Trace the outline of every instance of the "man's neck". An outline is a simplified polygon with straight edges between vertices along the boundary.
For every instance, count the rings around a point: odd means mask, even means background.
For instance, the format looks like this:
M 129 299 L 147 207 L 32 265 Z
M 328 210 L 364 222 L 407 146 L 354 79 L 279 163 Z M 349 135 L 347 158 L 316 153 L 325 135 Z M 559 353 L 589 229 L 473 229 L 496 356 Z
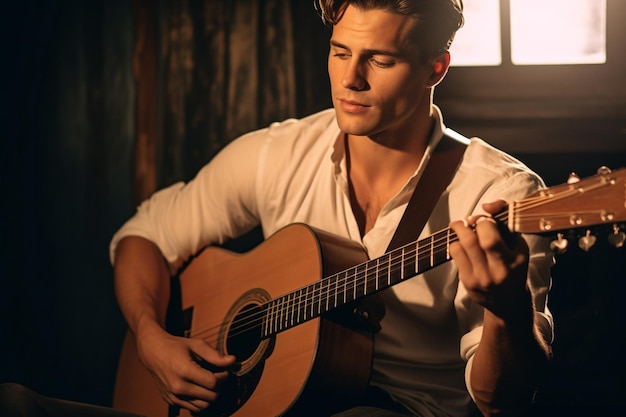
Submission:
M 405 131 L 386 132 L 370 137 L 346 135 L 346 149 L 351 174 L 358 174 L 372 184 L 383 182 L 396 182 L 400 176 L 405 180 L 412 175 L 419 165 L 430 141 L 435 122 L 434 118 L 429 116 L 410 131 Z
M 361 232 L 362 236 L 374 226 L 380 212 L 387 202 L 397 194 L 417 169 L 423 157 L 431 137 L 435 119 L 428 117 L 428 123 L 423 123 L 420 128 L 411 135 L 403 138 L 374 138 L 346 135 L 346 151 L 350 189 L 351 204 Z

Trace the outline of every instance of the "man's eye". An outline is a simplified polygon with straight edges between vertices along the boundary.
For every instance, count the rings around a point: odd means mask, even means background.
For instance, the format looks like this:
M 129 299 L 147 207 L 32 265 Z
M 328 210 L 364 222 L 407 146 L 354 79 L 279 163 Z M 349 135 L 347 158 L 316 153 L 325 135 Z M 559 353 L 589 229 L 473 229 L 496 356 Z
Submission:
M 334 58 L 335 57 L 342 59 L 346 59 L 350 56 L 346 53 L 340 53 L 338 52 L 334 54 Z
M 383 61 L 375 59 L 371 59 L 371 62 L 375 65 L 381 68 L 388 68 L 393 66 L 395 62 Z

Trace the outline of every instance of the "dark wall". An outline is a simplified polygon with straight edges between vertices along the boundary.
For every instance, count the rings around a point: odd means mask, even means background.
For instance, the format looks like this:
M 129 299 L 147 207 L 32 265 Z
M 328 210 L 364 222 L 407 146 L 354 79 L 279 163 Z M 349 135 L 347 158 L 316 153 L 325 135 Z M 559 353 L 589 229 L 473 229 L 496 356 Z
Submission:
M 132 1 L 72 1 L 52 2 L 31 0 L 2 8 L 4 72 L 4 92 L 0 95 L 2 124 L 0 155 L 0 232 L 3 244 L 0 253 L 0 381 L 19 381 L 47 395 L 101 404 L 110 403 L 120 345 L 125 327 L 114 300 L 107 245 L 112 234 L 133 211 L 132 158 L 134 140 L 135 90 L 132 71 L 134 38 Z M 555 368 L 540 399 L 545 404 L 623 404 L 620 391 L 625 361 L 619 351 L 626 333 L 618 298 L 625 281 L 625 248 L 615 249 L 600 241 L 589 254 L 574 247 L 559 259 L 551 304 L 556 315 Z M 471 85 L 471 79 L 451 74 L 453 90 L 442 85 L 436 96 L 450 115 L 446 121 L 467 135 L 477 134 L 520 157 L 553 185 L 564 181 L 571 170 L 588 177 L 601 165 L 626 166 L 624 106 L 610 113 L 611 132 L 623 132 L 596 143 L 590 133 L 607 119 L 603 116 L 589 119 L 584 130 L 568 128 L 580 114 L 560 115 L 558 120 L 540 113 L 536 120 L 465 118 L 455 109 L 472 108 L 477 97 L 452 94 Z M 319 81 L 325 79 L 324 68 L 312 70 L 311 57 L 325 57 L 323 42 L 312 51 L 303 47 L 297 51 L 300 79 L 297 110 L 321 105 L 320 93 L 329 89 Z M 310 2 L 292 1 L 295 20 L 313 14 Z M 532 139 L 516 134 L 520 125 L 541 126 L 546 129 L 535 129 Z M 319 33 L 298 33 L 301 41 L 324 34 L 322 27 Z M 623 79 L 616 89 L 624 91 Z M 186 114 L 188 123 L 195 121 Z

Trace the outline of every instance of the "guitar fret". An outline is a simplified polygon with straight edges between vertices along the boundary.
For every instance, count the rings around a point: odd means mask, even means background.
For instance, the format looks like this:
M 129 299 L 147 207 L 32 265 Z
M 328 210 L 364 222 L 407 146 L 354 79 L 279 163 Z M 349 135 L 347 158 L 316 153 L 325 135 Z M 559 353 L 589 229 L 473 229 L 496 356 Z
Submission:
M 293 293 L 289 293 L 287 297 L 287 309 L 285 317 L 285 327 L 288 327 L 290 323 L 293 325 L 294 305 L 294 297 Z
M 405 248 L 402 248 L 401 250 L 400 269 L 400 280 L 403 281 L 404 279 L 404 264 Z
M 306 310 L 302 308 L 303 296 L 303 290 L 301 289 L 297 291 L 296 303 L 297 309 L 296 307 L 297 316 L 296 314 L 295 324 L 299 324 L 302 323 L 303 319 L 302 314 Z
M 284 326 L 286 319 L 287 315 L 288 295 L 281 297 L 281 301 L 279 310 L 280 312 L 278 326 L 278 331 L 282 331 L 285 330 Z
M 317 316 L 315 308 L 319 305 L 319 282 L 313 285 L 313 291 L 311 305 L 310 317 L 312 318 Z
M 433 241 L 438 242 L 446 241 L 446 244 L 443 251 L 440 247 L 436 249 L 433 246 L 432 251 L 431 266 L 439 265 L 450 259 L 448 249 L 450 228 L 436 233 L 433 237 Z
M 351 272 L 352 279 L 352 297 L 348 299 L 350 300 L 348 301 L 353 301 L 357 299 L 357 291 L 356 278 L 357 274 L 356 267 L 351 268 L 352 274 Z
M 415 266 L 417 258 L 416 253 L 416 249 L 409 245 L 405 247 L 404 252 L 402 268 L 406 279 L 412 278 L 415 274 Z
M 292 294 L 291 314 L 289 327 L 292 327 L 298 324 L 298 306 L 297 301 L 298 303 L 298 291 L 294 291 Z
M 309 286 L 305 287 L 306 291 L 304 297 L 304 301 L 302 310 L 303 312 L 303 321 L 306 321 L 307 319 L 307 315 L 309 299 Z
M 270 334 L 272 333 L 276 333 L 276 327 L 277 313 L 276 309 L 277 309 L 278 300 L 274 300 L 271 304 L 271 313 L 270 330 Z
M 366 279 L 367 273 L 366 265 L 361 265 L 355 266 L 355 300 L 367 294 L 366 285 Z
M 384 258 L 385 258 L 385 265 L 384 269 L 386 272 L 386 285 L 389 286 L 391 285 L 391 281 L 392 277 L 391 275 L 392 253 L 388 253 Z
M 378 291 L 379 289 L 380 270 L 380 258 L 378 258 L 376 259 L 375 278 L 375 291 Z
M 279 298 L 278 309 L 277 320 L 276 327 L 276 331 L 279 332 L 284 329 L 282 328 L 284 312 L 285 297 L 283 296 Z
M 326 294 L 326 306 L 323 311 L 328 311 L 334 307 L 335 307 L 333 300 L 335 297 L 333 296 L 334 288 L 336 288 L 336 278 L 333 276 L 325 280 Z
M 277 327 L 279 332 L 285 330 L 284 326 L 287 314 L 288 296 L 286 295 L 281 297 L 280 296 L 279 311 L 280 311 L 278 325 Z
M 334 299 L 332 303 L 332 307 L 334 308 L 338 306 L 338 295 L 339 287 L 338 285 L 339 279 L 338 275 L 334 275 L 332 278 L 333 286 L 333 292 L 334 296 L 333 297 Z
M 342 286 L 343 288 L 342 292 L 343 296 L 343 304 L 346 304 L 347 302 L 347 289 L 348 291 L 347 285 L 348 279 L 348 275 L 347 271 L 344 271 L 342 274 L 342 279 L 341 277 L 342 282 Z
M 330 306 L 329 307 L 330 291 L 330 281 L 331 280 L 328 279 L 324 280 L 323 285 L 325 288 L 325 293 L 324 300 L 325 304 L 324 311 L 328 311 Z
M 322 307 L 324 299 L 324 288 L 323 281 L 318 281 L 320 282 L 316 283 L 318 290 L 318 295 L 317 308 L 316 315 L 320 315 L 323 311 Z
M 387 285 L 390 286 L 402 280 L 402 269 L 401 265 L 402 257 L 402 250 L 395 250 L 389 254 L 389 274 L 388 281 Z M 394 264 L 400 259 L 400 267 Z
M 417 259 L 415 267 L 415 273 L 418 274 L 429 269 L 431 265 L 430 250 L 432 246 L 432 239 L 429 237 L 418 242 L 417 247 Z M 428 256 L 424 256 L 425 253 Z

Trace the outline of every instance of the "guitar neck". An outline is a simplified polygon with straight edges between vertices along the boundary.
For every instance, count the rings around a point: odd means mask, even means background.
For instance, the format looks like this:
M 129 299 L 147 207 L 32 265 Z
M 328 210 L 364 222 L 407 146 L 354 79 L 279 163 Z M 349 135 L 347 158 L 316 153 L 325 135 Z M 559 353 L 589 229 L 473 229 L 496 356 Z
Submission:
M 262 327 L 262 337 L 268 337 L 298 325 L 346 304 L 390 287 L 423 273 L 450 260 L 449 244 L 457 240 L 457 236 L 449 227 L 428 237 L 391 251 L 380 257 L 360 264 L 267 302 L 263 307 L 264 315 Z
M 426 238 L 391 251 L 379 258 L 368 261 L 272 300 L 262 305 L 262 337 L 268 337 L 319 316 L 324 313 L 407 280 L 450 260 L 449 244 L 459 239 L 451 229 L 446 228 Z M 495 218 L 505 224 L 514 232 L 541 234 L 560 230 L 610 224 L 626 221 L 626 168 L 613 171 L 603 167 L 596 176 L 582 180 L 576 179 L 565 184 L 540 190 L 524 199 L 513 202 L 508 211 L 497 214 Z M 614 226 L 616 239 L 626 239 L 618 227 Z

